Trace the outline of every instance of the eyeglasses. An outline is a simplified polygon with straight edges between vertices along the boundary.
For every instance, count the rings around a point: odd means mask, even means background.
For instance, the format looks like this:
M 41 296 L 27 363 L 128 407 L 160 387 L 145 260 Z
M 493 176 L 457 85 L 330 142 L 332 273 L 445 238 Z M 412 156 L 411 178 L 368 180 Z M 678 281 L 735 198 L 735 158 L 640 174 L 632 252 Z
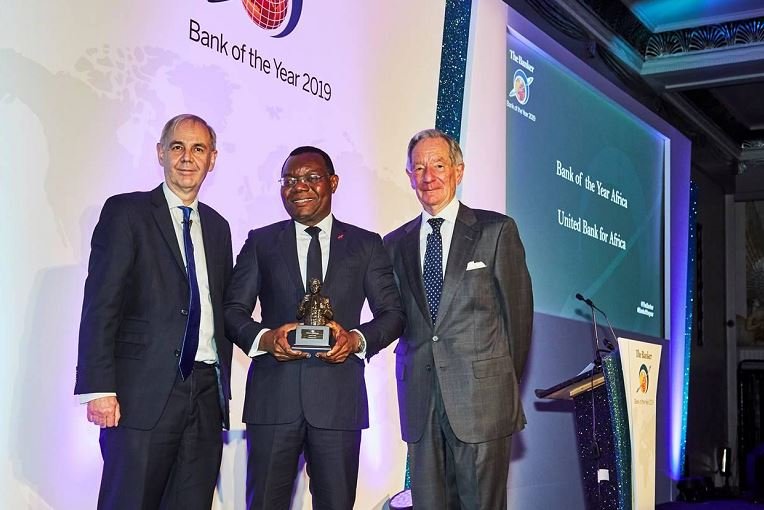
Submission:
M 317 184 L 323 179 L 328 176 L 325 174 L 321 175 L 317 174 L 308 174 L 300 177 L 288 176 L 281 177 L 278 181 L 282 187 L 286 188 L 290 188 L 294 186 L 299 182 L 312 186 Z

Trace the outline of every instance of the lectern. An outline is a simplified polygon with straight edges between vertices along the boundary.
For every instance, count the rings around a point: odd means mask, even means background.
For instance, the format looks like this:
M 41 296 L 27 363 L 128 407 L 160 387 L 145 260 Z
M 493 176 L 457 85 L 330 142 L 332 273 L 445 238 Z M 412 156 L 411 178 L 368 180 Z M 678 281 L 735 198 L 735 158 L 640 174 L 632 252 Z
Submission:
M 600 365 L 586 370 L 580 374 L 547 389 L 535 391 L 537 398 L 574 400 L 577 443 L 587 510 L 632 510 L 631 463 L 631 452 L 628 413 L 620 357 L 616 350 L 603 356 Z

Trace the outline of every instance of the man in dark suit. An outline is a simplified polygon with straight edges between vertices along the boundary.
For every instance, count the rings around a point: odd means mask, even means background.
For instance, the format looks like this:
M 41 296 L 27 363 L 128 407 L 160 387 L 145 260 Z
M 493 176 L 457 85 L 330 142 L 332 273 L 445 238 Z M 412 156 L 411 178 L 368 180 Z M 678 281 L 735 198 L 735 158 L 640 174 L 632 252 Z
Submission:
M 396 347 L 396 373 L 402 436 L 410 448 L 412 497 L 416 509 L 506 509 L 506 486 L 510 453 L 511 434 L 523 428 L 526 421 L 519 397 L 518 385 L 529 350 L 532 325 L 532 291 L 523 248 L 514 220 L 502 214 L 469 208 L 454 198 L 465 169 L 457 141 L 433 128 L 416 134 L 408 145 L 407 175 L 424 212 L 385 237 L 385 246 L 390 253 L 407 317 L 406 328 Z
M 369 426 L 367 398 L 364 377 L 364 361 L 392 342 L 402 331 L 404 318 L 389 258 L 379 235 L 336 220 L 331 213 L 331 200 L 340 180 L 327 153 L 315 147 L 300 147 L 291 152 L 283 165 L 280 178 L 282 202 L 291 219 L 251 231 L 238 257 L 225 303 L 226 329 L 229 337 L 253 358 L 249 370 L 243 416 L 247 426 L 248 467 L 247 474 L 247 501 L 249 509 L 288 509 L 300 453 L 305 453 L 314 509 L 352 510 L 356 490 L 361 430 Z M 329 322 L 335 342 L 329 351 L 312 354 L 292 348 L 286 335 L 296 328 L 295 314 L 306 292 L 306 282 L 314 277 L 323 282 L 321 293 L 329 298 L 334 320 Z M 374 318 L 361 324 L 361 310 L 366 299 Z M 261 307 L 262 321 L 253 321 L 252 314 L 258 299 Z
M 222 427 L 227 427 L 232 345 L 224 336 L 223 296 L 232 268 L 231 232 L 225 218 L 196 198 L 206 175 L 213 170 L 216 157 L 214 130 L 200 117 L 186 114 L 169 120 L 156 147 L 159 162 L 164 170 L 164 183 L 153 190 L 113 196 L 106 201 L 94 232 L 81 320 L 75 393 L 86 403 L 88 420 L 101 427 L 100 442 L 104 465 L 98 509 L 210 509 L 222 454 Z

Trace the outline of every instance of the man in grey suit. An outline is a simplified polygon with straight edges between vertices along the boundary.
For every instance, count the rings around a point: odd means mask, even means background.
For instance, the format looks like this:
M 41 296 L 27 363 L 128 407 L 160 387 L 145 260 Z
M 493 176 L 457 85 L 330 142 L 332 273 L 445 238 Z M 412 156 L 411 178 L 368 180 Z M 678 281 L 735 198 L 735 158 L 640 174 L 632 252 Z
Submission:
M 455 199 L 456 189 L 463 177 L 464 165 L 458 142 L 440 131 L 433 129 L 418 132 L 409 142 L 406 172 L 424 212 L 386 236 L 384 242 L 392 260 L 407 319 L 405 330 L 396 347 L 396 372 L 402 438 L 408 443 L 411 465 L 412 498 L 417 509 L 506 509 L 511 435 L 524 427 L 526 422 L 519 396 L 519 382 L 529 350 L 532 327 L 533 305 L 531 284 L 523 247 L 514 220 L 496 212 L 468 208 Z

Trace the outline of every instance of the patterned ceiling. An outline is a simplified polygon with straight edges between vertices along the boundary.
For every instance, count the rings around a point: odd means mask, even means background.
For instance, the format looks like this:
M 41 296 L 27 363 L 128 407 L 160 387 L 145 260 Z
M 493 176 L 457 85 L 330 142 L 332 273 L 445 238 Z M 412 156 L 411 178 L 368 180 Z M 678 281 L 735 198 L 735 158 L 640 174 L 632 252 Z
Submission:
M 748 172 L 764 172 L 764 0 L 505 0 L 509 5 L 524 4 L 556 28 L 565 37 L 557 37 L 564 45 L 572 40 L 589 40 L 590 52 L 599 56 L 623 82 L 639 93 L 659 113 L 685 133 L 693 141 L 693 167 L 709 176 L 728 192 L 735 192 L 736 176 Z

